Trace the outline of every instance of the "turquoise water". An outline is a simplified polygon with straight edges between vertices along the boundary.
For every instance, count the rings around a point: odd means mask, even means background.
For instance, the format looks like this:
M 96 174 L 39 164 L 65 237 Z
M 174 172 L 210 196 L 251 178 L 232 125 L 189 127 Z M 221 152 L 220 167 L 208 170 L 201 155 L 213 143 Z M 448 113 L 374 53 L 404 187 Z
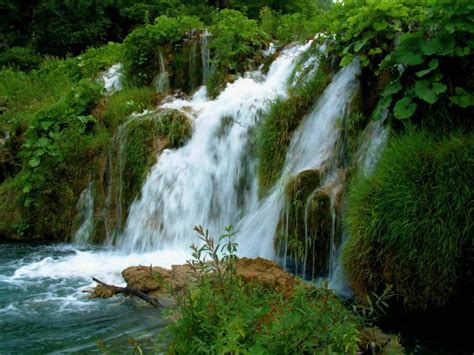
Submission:
M 79 249 L 74 246 L 65 244 L 51 245 L 24 243 L 1 243 L 0 248 L 0 354 L 84 353 L 99 352 L 98 342 L 113 352 L 129 352 L 134 348 L 128 343 L 137 341 L 143 349 L 153 347 L 153 341 L 164 325 L 160 312 L 139 301 L 115 297 L 107 300 L 89 300 L 85 292 L 92 284 L 90 276 L 84 269 L 88 267 L 86 260 L 80 264 L 73 262 L 80 256 L 97 256 L 104 261 L 104 269 L 107 269 L 107 258 L 101 258 L 102 249 Z M 72 262 L 71 268 L 63 271 L 65 262 Z M 108 280 L 117 282 L 119 275 L 111 277 L 109 272 Z M 77 270 L 74 276 L 74 266 Z M 106 274 L 101 275 L 107 279 Z

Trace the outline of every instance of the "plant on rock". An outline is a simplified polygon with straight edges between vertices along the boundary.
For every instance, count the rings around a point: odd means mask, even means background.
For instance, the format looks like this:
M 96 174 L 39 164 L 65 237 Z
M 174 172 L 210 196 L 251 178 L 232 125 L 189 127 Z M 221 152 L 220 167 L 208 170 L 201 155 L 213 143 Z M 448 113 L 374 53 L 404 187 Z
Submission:
M 474 168 L 474 138 L 472 134 L 465 136 L 454 135 L 446 138 L 436 138 L 427 133 L 411 131 L 406 135 L 396 138 L 382 155 L 374 173 L 368 177 L 358 176 L 350 189 L 348 210 L 346 222 L 351 236 L 344 250 L 343 263 L 357 295 L 362 299 L 373 290 L 380 291 L 386 284 L 393 284 L 393 289 L 397 296 L 409 308 L 422 309 L 433 306 L 444 306 L 461 291 L 460 282 L 472 288 L 474 280 L 465 274 L 472 262 L 469 256 L 474 240 L 474 226 L 472 222 L 472 203 L 474 196 L 471 188 Z

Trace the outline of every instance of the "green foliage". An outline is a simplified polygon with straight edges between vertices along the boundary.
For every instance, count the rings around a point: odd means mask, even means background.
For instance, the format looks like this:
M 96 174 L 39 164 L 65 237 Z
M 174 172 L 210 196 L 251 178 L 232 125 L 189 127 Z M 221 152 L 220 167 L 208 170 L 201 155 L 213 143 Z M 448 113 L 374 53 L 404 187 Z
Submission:
M 289 97 L 284 99 L 280 98 L 274 101 L 271 106 L 270 110 L 263 120 L 257 131 L 257 156 L 259 161 L 257 171 L 259 180 L 260 194 L 264 196 L 281 175 L 287 150 L 291 139 L 292 134 L 296 129 L 305 115 L 313 104 L 322 93 L 329 82 L 328 68 L 326 62 L 320 58 L 320 63 L 317 72 L 308 78 L 307 77 L 295 87 L 291 89 Z
M 179 111 L 170 109 L 140 117 L 131 117 L 124 125 L 120 127 L 116 139 L 118 154 L 116 163 L 119 165 L 121 177 L 119 180 L 122 185 L 122 208 L 125 212 L 139 193 L 146 177 L 152 165 L 156 163 L 157 156 L 165 147 L 177 147 L 183 144 L 190 136 L 192 132 L 191 124 L 189 118 Z
M 0 184 L 0 238 L 4 236 L 12 237 L 21 235 L 21 210 L 19 201 L 21 190 L 18 179 L 8 179 Z
M 142 112 L 147 109 L 152 110 L 156 105 L 156 99 L 157 101 L 155 90 L 149 87 L 138 88 L 130 87 L 114 93 L 106 99 L 106 106 L 103 113 L 105 125 L 114 131 L 134 112 Z
M 37 67 L 41 63 L 42 59 L 32 48 L 26 47 L 12 47 L 5 51 L 0 54 L 0 67 L 9 67 L 21 70 L 29 70 Z
M 474 227 L 472 221 L 474 195 L 471 188 L 474 168 L 474 138 L 472 134 L 465 136 L 454 135 L 447 138 L 436 138 L 427 133 L 411 131 L 405 135 L 395 139 L 382 155 L 374 173 L 368 177 L 358 176 L 350 188 L 349 207 L 346 220 L 351 236 L 344 250 L 343 262 L 352 284 L 358 295 L 362 298 L 372 290 L 380 290 L 387 284 L 392 284 L 397 297 L 409 307 L 421 309 L 431 306 L 444 306 L 458 291 L 458 281 L 463 278 L 460 271 L 468 261 L 463 255 L 473 245 Z
M 111 1 L 104 1 L 98 2 L 90 0 L 74 1 L 42 0 L 34 9 L 33 16 L 32 31 L 34 34 L 35 47 L 42 52 L 50 54 L 63 56 L 68 53 L 79 54 L 81 50 L 88 46 L 106 41 L 107 35 L 107 30 L 112 26 L 112 21 L 104 15 L 106 10 Z
M 224 234 L 216 243 L 203 227 L 196 227 L 202 246 L 193 246 L 193 260 L 188 262 L 196 282 L 178 297 L 179 319 L 168 327 L 171 342 L 168 353 L 248 353 L 263 354 L 286 353 L 319 353 L 342 352 L 354 353 L 357 349 L 358 323 L 356 319 L 341 303 L 330 290 L 309 286 L 297 285 L 290 297 L 284 297 L 280 292 L 256 283 L 245 283 L 236 271 L 236 244 L 232 241 L 233 233 L 231 227 L 227 227 Z
M 419 4 L 415 5 L 415 2 L 408 0 L 394 2 L 390 0 L 350 0 L 336 4 L 330 16 L 331 32 L 335 34 L 333 48 L 342 58 L 341 62 L 343 66 L 350 64 L 355 56 L 359 57 L 362 67 L 369 66 L 374 70 L 378 69 L 378 65 L 385 55 L 393 49 L 395 39 L 397 34 L 404 31 L 421 19 L 423 15 L 423 9 Z
M 208 83 L 208 91 L 211 97 L 216 95 L 222 88 L 225 82 L 225 78 L 227 74 L 235 74 L 243 71 L 249 68 L 249 61 L 258 62 L 261 58 L 261 50 L 266 40 L 266 36 L 255 20 L 251 20 L 238 11 L 226 9 L 214 14 L 212 26 L 210 28 L 212 35 L 209 46 L 212 52 L 212 69 L 211 76 Z
M 184 16 L 174 17 L 161 16 L 156 19 L 154 24 L 150 24 L 137 29 L 127 36 L 124 42 L 124 51 L 123 62 L 128 81 L 135 85 L 149 85 L 159 71 L 160 65 L 160 50 L 163 57 L 166 53 L 162 47 L 180 42 L 190 30 L 199 30 L 203 28 L 202 23 L 195 17 Z

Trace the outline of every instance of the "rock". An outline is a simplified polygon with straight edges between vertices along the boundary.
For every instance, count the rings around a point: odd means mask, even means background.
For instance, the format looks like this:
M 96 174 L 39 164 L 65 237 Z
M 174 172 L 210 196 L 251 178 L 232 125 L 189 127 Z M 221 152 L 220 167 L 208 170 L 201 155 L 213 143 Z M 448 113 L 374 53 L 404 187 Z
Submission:
M 190 266 L 186 264 L 182 265 L 173 265 L 171 269 L 166 269 L 161 267 L 133 266 L 122 271 L 122 275 L 128 287 L 138 290 L 158 298 L 168 304 L 171 297 L 170 290 L 176 293 L 181 292 L 194 282 Z M 265 287 L 276 289 L 281 292 L 286 296 L 291 296 L 294 285 L 299 282 L 292 274 L 285 272 L 282 268 L 272 261 L 261 258 L 254 259 L 246 258 L 236 260 L 235 267 L 237 274 L 241 276 L 244 282 L 249 283 L 256 283 Z M 109 298 L 117 294 L 114 291 L 99 284 L 92 292 L 91 298 Z
M 103 298 L 105 299 L 110 298 L 116 295 L 117 293 L 116 291 L 112 289 L 102 285 L 97 285 L 92 291 L 89 297 L 91 299 L 99 298 Z
M 375 327 L 366 327 L 361 330 L 360 337 L 359 339 L 361 348 L 365 350 L 365 352 L 372 354 L 388 355 L 397 354 L 404 354 L 404 350 L 400 343 L 399 338 L 397 335 L 383 333 L 379 328 Z
M 235 266 L 237 274 L 241 276 L 245 283 L 255 283 L 281 291 L 286 296 L 290 296 L 295 285 L 298 281 L 295 276 L 285 271 L 275 263 L 269 260 L 261 258 L 252 259 L 248 258 L 241 258 L 236 261 Z

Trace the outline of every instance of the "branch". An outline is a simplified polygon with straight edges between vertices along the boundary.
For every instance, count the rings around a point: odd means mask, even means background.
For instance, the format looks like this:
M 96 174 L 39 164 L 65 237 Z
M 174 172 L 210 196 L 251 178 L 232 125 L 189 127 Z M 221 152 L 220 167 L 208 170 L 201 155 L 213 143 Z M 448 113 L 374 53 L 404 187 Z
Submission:
M 114 292 L 119 294 L 123 294 L 127 296 L 134 296 L 139 298 L 150 304 L 155 307 L 164 307 L 158 300 L 157 298 L 153 297 L 152 297 L 141 291 L 137 289 L 128 287 L 120 287 L 112 285 L 107 284 L 95 278 L 92 278 L 95 282 L 103 286 L 113 290 Z

